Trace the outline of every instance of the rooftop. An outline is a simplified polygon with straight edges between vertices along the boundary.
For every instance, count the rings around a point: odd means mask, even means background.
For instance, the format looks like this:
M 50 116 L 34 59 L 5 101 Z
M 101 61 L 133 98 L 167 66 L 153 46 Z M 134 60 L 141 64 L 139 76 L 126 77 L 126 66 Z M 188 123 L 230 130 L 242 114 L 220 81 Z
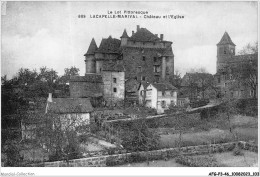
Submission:
M 226 32 L 225 32 L 220 41 L 217 45 L 221 45 L 228 44 L 235 46 L 236 46 L 232 41 L 228 33 Z
M 93 37 L 92 39 L 87 52 L 84 56 L 94 54 L 94 53 L 97 49 L 97 46 L 95 41 Z
M 110 36 L 106 39 L 103 38 L 98 49 L 97 48 L 96 52 L 107 53 L 120 53 L 120 49 L 121 41 L 119 39 L 113 38 Z
M 155 35 L 145 28 L 141 28 L 137 30 L 137 32 L 132 35 L 129 39 L 133 41 L 148 42 L 155 42 L 160 41 L 160 38 Z
M 159 91 L 175 90 L 176 90 L 178 89 L 169 83 L 152 83 L 153 86 Z
M 87 74 L 84 76 L 71 76 L 70 78 L 70 82 L 89 82 L 96 83 L 100 83 L 102 82 L 102 78 L 101 75 L 97 74 Z
M 94 110 L 90 102 L 89 98 L 52 98 L 52 102 L 48 102 L 49 106 L 48 109 L 50 112 L 59 113 L 88 113 Z

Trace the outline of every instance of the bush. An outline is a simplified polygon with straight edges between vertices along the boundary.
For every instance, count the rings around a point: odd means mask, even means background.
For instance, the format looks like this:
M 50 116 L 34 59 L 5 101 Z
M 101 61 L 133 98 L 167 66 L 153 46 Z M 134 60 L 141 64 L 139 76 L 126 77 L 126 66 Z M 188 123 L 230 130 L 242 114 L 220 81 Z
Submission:
M 132 163 L 143 162 L 147 160 L 147 158 L 142 156 L 141 156 L 139 152 L 134 152 L 136 153 L 133 153 L 129 156 L 127 161 L 129 162 L 127 163 Z
M 233 151 L 233 155 L 236 156 L 240 156 L 244 155 L 244 154 L 241 149 L 237 144 Z
M 216 160 L 215 158 L 206 156 L 201 157 L 185 156 L 181 155 L 176 158 L 176 162 L 181 164 L 184 165 L 192 167 L 219 167 L 219 165 Z

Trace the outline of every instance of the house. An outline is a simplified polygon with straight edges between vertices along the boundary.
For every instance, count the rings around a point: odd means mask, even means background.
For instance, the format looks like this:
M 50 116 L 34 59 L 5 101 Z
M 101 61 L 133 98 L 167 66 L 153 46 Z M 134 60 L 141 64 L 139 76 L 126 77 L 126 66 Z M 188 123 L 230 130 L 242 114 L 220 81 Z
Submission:
M 145 104 L 147 107 L 154 108 L 156 109 L 158 113 L 162 113 L 169 108 L 170 105 L 177 105 L 177 88 L 168 83 L 151 83 L 146 87 L 145 92 Z
M 132 78 L 125 80 L 125 102 L 131 104 L 135 104 L 139 103 L 139 93 L 138 91 L 140 84 L 136 79 Z
M 53 120 L 55 125 L 59 124 L 59 127 L 60 125 L 62 129 L 72 129 L 74 130 L 79 127 L 84 127 L 85 125 L 85 128 L 89 129 L 89 127 L 91 119 L 91 114 L 93 110 L 93 108 L 90 102 L 90 98 L 52 98 L 52 96 L 50 93 L 49 95 L 46 107 L 46 113 L 54 115 L 54 117 L 58 119 L 57 120 Z
M 146 105 L 146 90 L 150 83 L 148 82 L 142 81 L 139 85 L 138 92 L 139 97 L 138 95 L 139 104 L 142 105 Z
M 236 46 L 231 39 L 228 33 L 226 31 L 217 45 L 217 72 L 215 75 L 215 82 L 217 86 L 221 91 L 221 95 L 227 98 L 235 98 L 239 99 L 252 98 L 257 98 L 258 78 L 257 80 L 258 70 L 258 57 L 257 53 L 241 55 L 236 55 L 235 52 Z
M 107 63 L 103 66 L 102 76 L 103 86 L 103 92 L 104 100 L 107 101 L 108 105 L 110 103 L 117 103 L 117 104 L 125 99 L 125 69 L 122 63 L 118 60 L 117 62 L 113 62 Z

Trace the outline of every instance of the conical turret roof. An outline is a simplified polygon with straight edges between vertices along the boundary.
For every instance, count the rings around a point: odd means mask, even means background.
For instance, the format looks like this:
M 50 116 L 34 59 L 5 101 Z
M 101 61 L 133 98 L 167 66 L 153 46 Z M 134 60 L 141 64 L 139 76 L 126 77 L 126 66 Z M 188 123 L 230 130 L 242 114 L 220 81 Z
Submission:
M 234 45 L 235 47 L 235 45 L 232 41 L 228 33 L 226 32 L 225 32 L 219 43 L 216 45 L 222 45 L 227 44 Z
M 125 28 L 124 31 L 121 37 L 119 38 L 129 38 L 129 36 L 128 36 Z
M 92 39 L 87 52 L 84 56 L 94 54 L 94 53 L 97 49 L 98 48 L 94 39 L 93 37 Z

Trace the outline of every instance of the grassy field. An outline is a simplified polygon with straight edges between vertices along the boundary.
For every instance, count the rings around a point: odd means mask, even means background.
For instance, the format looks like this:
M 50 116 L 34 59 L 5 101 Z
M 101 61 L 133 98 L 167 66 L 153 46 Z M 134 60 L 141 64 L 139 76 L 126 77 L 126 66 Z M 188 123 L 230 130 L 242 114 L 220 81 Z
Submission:
M 220 166 L 227 167 L 248 167 L 257 166 L 258 161 L 258 157 L 257 153 L 247 151 L 243 151 L 244 155 L 240 156 L 234 156 L 232 152 L 228 152 L 220 153 L 213 154 L 213 157 L 211 158 L 215 158 L 217 162 Z M 126 164 L 118 166 L 119 167 L 189 167 L 178 163 L 176 163 L 175 159 L 170 159 L 166 161 L 165 160 L 149 161 L 149 163 L 145 162 L 140 163 L 136 163 Z M 201 157 L 206 156 L 208 155 L 200 155 L 195 157 Z
M 245 116 L 241 116 L 237 115 L 239 116 L 235 116 L 230 120 L 232 129 L 232 134 L 228 128 L 220 124 L 216 124 L 220 128 L 211 128 L 207 131 L 199 130 L 199 127 L 195 127 L 182 132 L 184 132 L 181 137 L 182 139 L 182 146 L 189 146 L 202 144 L 217 143 L 223 143 L 237 140 L 248 141 L 254 141 L 256 144 L 258 141 L 258 135 L 257 118 Z M 161 128 L 153 130 L 161 133 L 161 140 L 160 138 L 161 144 L 161 148 L 165 148 L 174 147 L 178 146 L 180 136 L 178 131 L 173 128 Z M 227 123 L 228 122 L 222 122 Z

